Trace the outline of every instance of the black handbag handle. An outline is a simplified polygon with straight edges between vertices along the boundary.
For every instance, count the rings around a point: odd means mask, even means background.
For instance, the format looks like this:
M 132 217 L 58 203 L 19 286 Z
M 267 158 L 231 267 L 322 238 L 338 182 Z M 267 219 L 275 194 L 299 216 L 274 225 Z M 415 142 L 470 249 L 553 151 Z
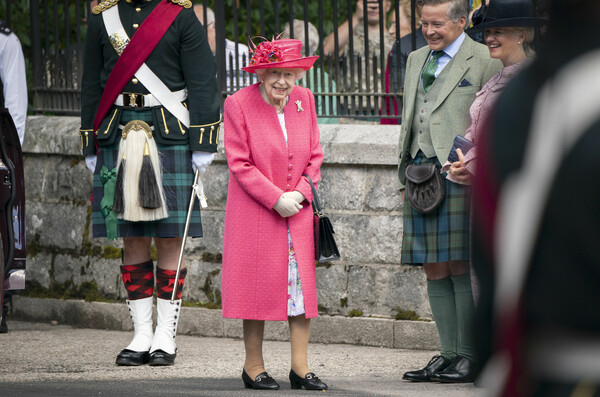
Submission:
M 311 187 L 313 194 L 313 199 L 312 204 L 314 213 L 318 216 L 323 216 L 318 195 L 313 183 L 311 179 L 307 174 L 303 174 L 304 177 L 306 177 Z

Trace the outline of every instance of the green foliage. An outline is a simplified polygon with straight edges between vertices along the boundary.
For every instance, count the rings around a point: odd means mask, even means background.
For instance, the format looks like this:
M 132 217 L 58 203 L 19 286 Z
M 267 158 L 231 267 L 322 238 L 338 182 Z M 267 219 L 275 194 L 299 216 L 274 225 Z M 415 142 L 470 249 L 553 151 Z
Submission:
M 347 315 L 349 317 L 361 317 L 363 316 L 363 312 L 355 309 L 353 309 L 349 311 Z
M 409 310 L 405 310 L 398 307 L 397 309 L 396 307 L 397 314 L 395 315 L 395 319 L 398 320 L 422 321 L 426 321 L 418 316 L 415 311 Z

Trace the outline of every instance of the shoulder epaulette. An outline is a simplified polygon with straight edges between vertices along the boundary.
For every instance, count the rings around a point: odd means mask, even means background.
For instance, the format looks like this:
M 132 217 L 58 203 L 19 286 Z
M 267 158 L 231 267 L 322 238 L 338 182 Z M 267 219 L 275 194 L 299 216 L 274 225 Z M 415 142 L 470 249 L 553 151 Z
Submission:
M 97 15 L 110 8 L 114 6 L 115 5 L 117 5 L 120 0 L 106 0 L 101 2 L 93 8 L 92 13 Z
M 12 31 L 5 22 L 0 20 L 0 33 L 2 33 L 6 35 L 8 35 L 12 33 Z
M 191 8 L 192 6 L 192 2 L 189 0 L 171 0 L 171 2 L 185 8 Z

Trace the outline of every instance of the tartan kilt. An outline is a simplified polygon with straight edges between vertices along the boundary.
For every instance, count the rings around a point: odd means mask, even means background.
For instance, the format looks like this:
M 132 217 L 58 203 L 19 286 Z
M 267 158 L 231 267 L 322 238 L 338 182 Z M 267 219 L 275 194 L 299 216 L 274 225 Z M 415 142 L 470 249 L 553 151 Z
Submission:
M 162 183 L 165 194 L 169 217 L 156 221 L 129 222 L 122 219 L 117 219 L 117 237 L 155 237 L 162 238 L 183 237 L 194 176 L 192 166 L 189 145 L 163 145 L 157 144 L 162 170 Z M 101 212 L 100 203 L 104 194 L 104 188 L 100 178 L 100 171 L 103 165 L 112 170 L 117 164 L 120 138 L 120 132 L 113 144 L 99 147 L 93 181 L 92 217 L 93 225 L 93 237 L 106 237 L 106 229 L 105 220 Z M 201 215 L 198 200 L 196 200 L 190 222 L 188 233 L 188 237 L 202 237 Z M 123 111 L 121 121 L 123 125 L 132 120 L 142 120 L 152 126 L 152 113 L 149 109 L 142 111 Z
M 455 183 L 445 178 L 446 197 L 435 213 L 423 214 L 413 209 L 409 201 L 405 199 L 403 217 L 404 230 L 402 243 L 401 260 L 402 264 L 421 265 L 425 263 L 433 263 L 453 261 L 470 261 L 470 255 L 469 239 L 471 187 Z M 427 158 L 420 150 L 412 163 L 416 164 L 435 163 L 441 168 L 439 161 L 435 158 Z

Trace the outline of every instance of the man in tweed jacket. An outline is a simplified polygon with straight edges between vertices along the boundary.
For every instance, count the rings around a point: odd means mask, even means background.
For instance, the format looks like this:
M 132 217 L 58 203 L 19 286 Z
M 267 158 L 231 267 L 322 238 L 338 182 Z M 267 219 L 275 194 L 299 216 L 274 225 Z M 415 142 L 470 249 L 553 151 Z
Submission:
M 423 0 L 422 29 L 428 45 L 412 53 L 407 62 L 401 132 L 399 142 L 399 174 L 400 190 L 404 189 L 406 167 L 411 164 L 442 164 L 447 160 L 455 135 L 463 135 L 470 124 L 469 108 L 479 90 L 502 66 L 499 62 L 491 60 L 488 49 L 470 39 L 463 31 L 467 24 L 468 6 L 465 0 Z M 417 212 L 407 200 L 404 204 L 404 227 L 402 247 L 402 263 L 423 266 L 427 278 L 429 301 L 440 336 L 442 351 L 422 370 L 406 372 L 402 378 L 414 381 L 472 382 L 475 377 L 471 323 L 474 309 L 469 272 L 469 221 L 470 193 L 467 187 L 446 181 L 446 197 L 438 209 L 428 215 Z

